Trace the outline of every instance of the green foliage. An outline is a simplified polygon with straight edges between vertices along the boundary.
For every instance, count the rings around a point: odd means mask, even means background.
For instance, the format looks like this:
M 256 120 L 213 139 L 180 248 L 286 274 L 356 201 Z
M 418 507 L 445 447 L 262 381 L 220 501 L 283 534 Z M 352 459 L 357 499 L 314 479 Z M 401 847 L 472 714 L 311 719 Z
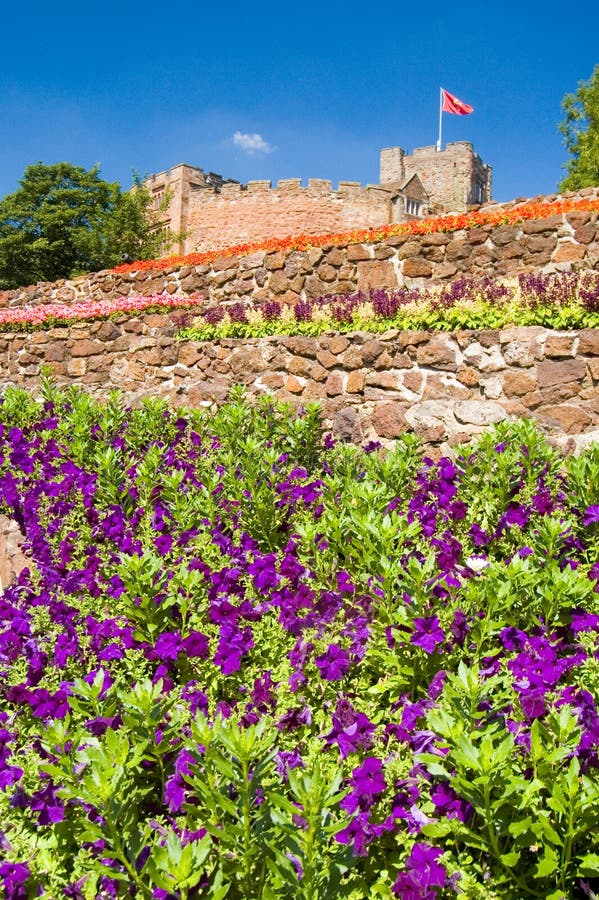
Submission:
M 279 334 L 316 336 L 327 333 L 347 333 L 360 330 L 376 334 L 395 328 L 402 330 L 456 331 L 463 329 L 498 329 L 512 325 L 523 326 L 538 325 L 561 330 L 599 326 L 599 315 L 573 303 L 567 306 L 540 306 L 530 307 L 514 303 L 504 306 L 495 306 L 490 302 L 480 301 L 462 306 L 430 308 L 423 304 L 422 309 L 399 312 L 391 318 L 371 318 L 365 319 L 355 316 L 349 321 L 316 320 L 312 321 L 291 321 L 279 319 L 254 323 L 230 322 L 213 324 L 203 323 L 181 330 L 177 336 L 180 340 L 212 341 L 227 338 L 253 338 Z
M 150 193 L 136 175 L 133 190 L 123 192 L 118 184 L 107 182 L 100 178 L 97 166 L 89 170 L 64 162 L 51 165 L 38 164 L 27 166 L 18 190 L 0 200 L 0 288 L 12 288 L 41 281 L 52 281 L 83 272 L 94 271 L 116 265 L 124 253 L 136 258 L 153 258 L 159 254 L 163 237 L 155 232 Z
M 564 137 L 564 143 L 571 157 L 565 167 L 568 173 L 559 186 L 560 190 L 574 190 L 599 185 L 599 65 L 596 65 L 590 78 L 586 81 L 581 81 L 576 92 L 567 94 L 562 102 L 565 118 L 559 127 Z

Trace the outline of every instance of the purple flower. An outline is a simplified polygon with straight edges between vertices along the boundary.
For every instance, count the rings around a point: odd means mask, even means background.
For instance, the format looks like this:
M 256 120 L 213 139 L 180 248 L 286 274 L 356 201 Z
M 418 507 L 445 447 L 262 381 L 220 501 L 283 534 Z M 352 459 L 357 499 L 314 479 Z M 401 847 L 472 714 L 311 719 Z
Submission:
M 434 788 L 431 794 L 431 799 L 439 813 L 449 819 L 456 818 L 462 822 L 466 822 L 471 816 L 473 812 L 473 807 L 458 795 L 449 784 L 442 782 Z
M 30 870 L 27 863 L 13 863 L 5 862 L 0 864 L 0 883 L 4 888 L 5 897 L 9 900 L 26 900 L 27 894 L 26 883 L 30 876 Z
M 587 527 L 596 523 L 599 522 L 599 505 L 591 505 L 586 509 L 584 514 L 583 525 Z
M 315 658 L 315 662 L 320 670 L 321 677 L 329 681 L 339 680 L 343 678 L 350 668 L 350 657 L 348 652 L 335 644 L 329 644 L 328 650 L 323 654 Z
M 343 759 L 353 752 L 357 752 L 360 749 L 367 749 L 371 747 L 373 742 L 372 736 L 376 727 L 365 714 L 356 711 L 348 700 L 340 699 L 337 704 L 336 710 L 332 717 L 333 727 L 329 733 L 323 737 L 328 746 L 336 741 Z
M 209 642 L 207 636 L 197 630 L 189 634 L 181 643 L 181 647 L 189 658 L 207 658 L 209 651 Z
M 399 874 L 392 888 L 394 894 L 404 900 L 435 900 L 437 893 L 437 888 L 443 888 L 447 881 L 447 874 L 444 866 L 437 862 L 443 851 L 423 842 L 414 844 L 410 855 L 406 860 L 406 870 Z
M 366 757 L 362 765 L 355 768 L 352 773 L 351 779 L 352 791 L 340 802 L 340 806 L 348 812 L 353 813 L 359 810 L 367 810 L 372 804 L 377 794 L 383 793 L 386 789 L 386 784 L 381 760 L 375 757 Z
M 156 538 L 154 542 L 156 549 L 160 556 L 164 556 L 170 552 L 173 542 L 173 537 L 169 534 L 161 534 Z
M 410 642 L 414 645 L 422 647 L 428 653 L 433 653 L 438 645 L 444 641 L 445 636 L 440 624 L 437 616 L 432 616 L 423 618 L 417 617 L 414 620 L 414 630 Z

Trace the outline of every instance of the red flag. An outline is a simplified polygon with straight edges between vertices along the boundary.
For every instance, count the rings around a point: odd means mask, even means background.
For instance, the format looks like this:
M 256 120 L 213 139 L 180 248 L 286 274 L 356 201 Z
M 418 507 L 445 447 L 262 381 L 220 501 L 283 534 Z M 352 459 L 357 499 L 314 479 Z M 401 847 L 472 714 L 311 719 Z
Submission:
M 451 94 L 441 87 L 442 97 L 442 111 L 460 115 L 466 115 L 473 112 L 473 107 L 467 104 Z

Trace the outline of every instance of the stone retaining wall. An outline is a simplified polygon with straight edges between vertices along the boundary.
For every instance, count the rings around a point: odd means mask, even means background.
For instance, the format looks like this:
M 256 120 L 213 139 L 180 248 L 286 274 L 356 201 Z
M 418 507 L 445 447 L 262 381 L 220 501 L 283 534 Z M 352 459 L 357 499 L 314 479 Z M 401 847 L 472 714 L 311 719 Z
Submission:
M 7 333 L 0 335 L 0 388 L 12 383 L 36 390 L 41 366 L 48 365 L 57 383 L 81 384 L 98 397 L 115 388 L 123 390 L 133 404 L 149 394 L 162 395 L 178 405 L 201 406 L 222 403 L 234 383 L 246 385 L 250 393 L 271 393 L 282 399 L 301 403 L 314 399 L 322 402 L 326 427 L 343 438 L 358 441 L 379 439 L 384 443 L 411 429 L 426 443 L 443 451 L 509 416 L 535 416 L 550 435 L 580 439 L 595 432 L 599 437 L 599 330 L 556 332 L 540 327 L 512 327 L 497 331 L 464 331 L 453 334 L 390 330 L 380 336 L 359 332 L 308 337 L 275 336 L 245 340 L 225 339 L 213 342 L 178 341 L 175 336 L 186 316 L 181 311 L 84 324 L 29 334 Z
M 185 296 L 201 292 L 211 303 L 274 299 L 290 303 L 317 296 L 383 287 L 388 289 L 444 281 L 460 276 L 512 276 L 522 272 L 551 272 L 576 268 L 599 269 L 599 212 L 573 211 L 515 225 L 487 226 L 453 232 L 398 236 L 376 243 L 355 243 L 296 251 L 259 252 L 237 257 L 219 257 L 209 264 L 121 273 L 106 271 L 68 281 L 36 285 L 12 291 L 0 291 L 0 306 L 26 306 L 58 301 L 67 303 L 87 299 L 109 299 L 136 294 L 166 293 Z M 599 189 L 587 189 L 580 196 L 596 197 Z M 556 197 L 538 198 L 549 202 Z

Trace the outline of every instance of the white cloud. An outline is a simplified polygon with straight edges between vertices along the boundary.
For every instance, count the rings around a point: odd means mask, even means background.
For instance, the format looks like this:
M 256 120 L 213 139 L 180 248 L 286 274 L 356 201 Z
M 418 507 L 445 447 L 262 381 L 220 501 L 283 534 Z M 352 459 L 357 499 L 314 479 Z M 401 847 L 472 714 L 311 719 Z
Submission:
M 250 134 L 236 131 L 233 136 L 233 144 L 249 155 L 262 154 L 268 154 L 277 149 L 262 138 L 261 134 L 256 133 Z

